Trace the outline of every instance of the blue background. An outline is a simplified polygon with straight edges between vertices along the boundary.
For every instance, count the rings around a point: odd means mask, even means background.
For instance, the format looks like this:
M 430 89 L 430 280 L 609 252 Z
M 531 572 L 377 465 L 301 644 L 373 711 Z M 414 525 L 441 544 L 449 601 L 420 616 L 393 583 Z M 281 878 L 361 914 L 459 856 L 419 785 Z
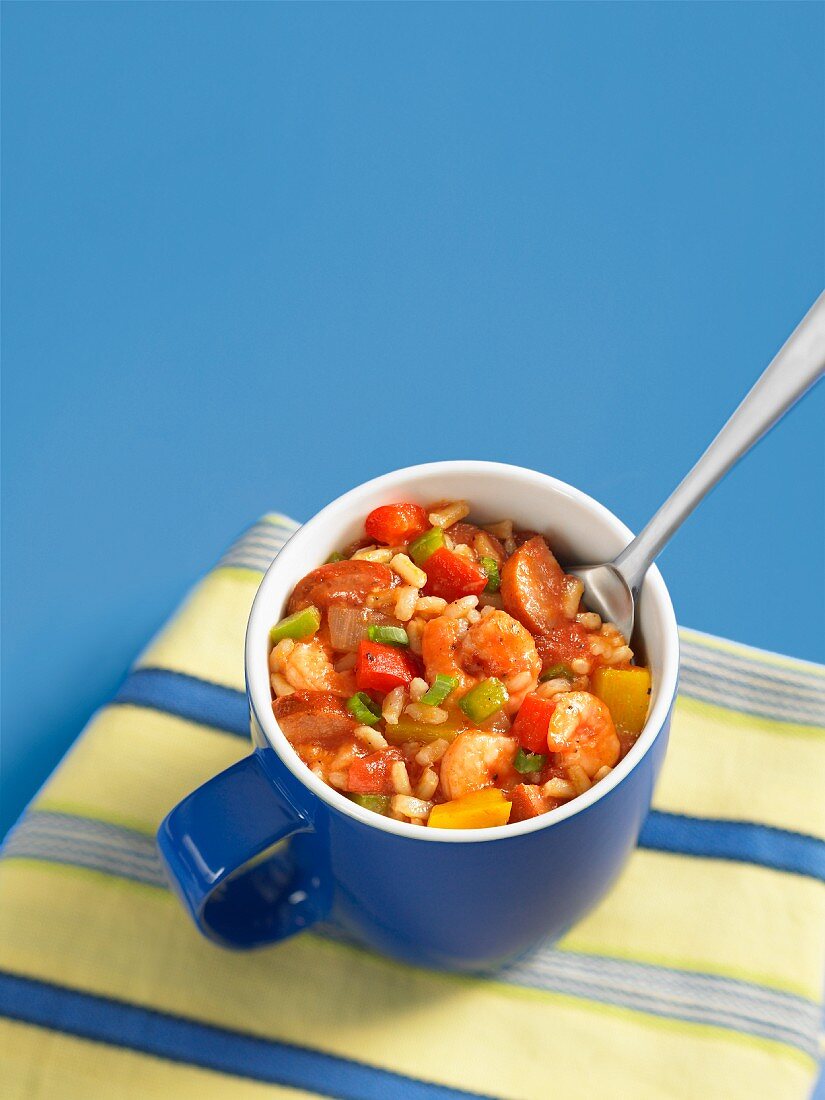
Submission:
M 635 528 L 648 517 L 705 445 L 816 296 L 824 280 L 822 5 L 283 6 L 6 4 L 3 11 L 4 379 L 3 832 L 186 589 L 245 524 L 272 507 L 303 519 L 348 487 L 390 468 L 431 459 L 468 456 L 509 461 L 551 472 L 599 497 Z M 822 658 L 822 427 L 825 393 L 821 386 L 710 498 L 660 560 L 682 623 L 808 658 Z

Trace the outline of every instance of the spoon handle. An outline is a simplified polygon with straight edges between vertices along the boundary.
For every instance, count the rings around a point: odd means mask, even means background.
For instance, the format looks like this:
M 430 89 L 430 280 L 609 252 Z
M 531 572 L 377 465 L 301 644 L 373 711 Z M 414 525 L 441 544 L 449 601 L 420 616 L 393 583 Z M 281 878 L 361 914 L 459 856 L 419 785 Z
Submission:
M 623 550 L 614 563 L 635 596 L 650 565 L 684 520 L 727 472 L 788 410 L 825 372 L 825 291 L 816 301 L 695 465 L 634 540 Z

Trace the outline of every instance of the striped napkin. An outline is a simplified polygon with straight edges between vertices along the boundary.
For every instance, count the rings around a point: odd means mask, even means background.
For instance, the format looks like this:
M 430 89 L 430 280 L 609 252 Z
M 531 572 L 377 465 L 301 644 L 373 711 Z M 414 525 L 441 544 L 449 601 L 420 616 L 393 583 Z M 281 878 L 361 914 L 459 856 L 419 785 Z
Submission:
M 249 751 L 242 653 L 245 622 L 260 576 L 296 525 L 274 514 L 253 526 L 201 582 L 141 658 L 111 704 L 100 711 L 9 837 L 0 860 L 0 1059 L 4 1097 L 245 1097 L 445 1098 L 471 1095 L 516 1098 L 803 1098 L 815 1078 L 825 953 L 825 669 L 684 630 L 682 676 L 669 755 L 638 850 L 608 898 L 561 941 L 504 970 L 475 978 L 432 972 L 391 962 L 348 942 L 329 927 L 249 955 L 227 952 L 201 939 L 164 883 L 153 839 L 158 822 L 184 794 Z

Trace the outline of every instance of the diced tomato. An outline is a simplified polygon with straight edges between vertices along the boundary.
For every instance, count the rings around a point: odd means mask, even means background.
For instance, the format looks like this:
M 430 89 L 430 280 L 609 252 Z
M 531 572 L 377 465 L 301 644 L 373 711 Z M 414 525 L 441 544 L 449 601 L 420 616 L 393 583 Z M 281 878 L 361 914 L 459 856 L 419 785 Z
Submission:
M 393 790 L 390 778 L 390 771 L 393 763 L 402 759 L 400 751 L 394 748 L 377 751 L 369 755 L 355 759 L 349 769 L 347 779 L 347 789 L 353 793 L 368 794 L 392 794 Z
M 512 803 L 512 808 L 509 822 L 516 822 L 533 818 L 542 814 L 548 807 L 548 801 L 541 791 L 540 786 L 533 784 L 519 784 L 507 793 Z
M 481 565 L 444 548 L 435 551 L 427 560 L 424 567 L 427 575 L 427 582 L 423 590 L 426 595 L 439 597 L 451 601 L 470 595 L 478 595 L 485 589 L 488 580 L 487 575 Z
M 374 691 L 386 693 L 398 686 L 407 684 L 418 675 L 418 666 L 412 655 L 402 648 L 363 640 L 359 644 L 356 661 L 356 684 L 360 691 Z
M 516 736 L 523 749 L 533 753 L 548 754 L 548 725 L 556 705 L 553 699 L 544 699 L 534 693 L 527 695 L 518 712 L 510 732 Z
M 401 545 L 410 542 L 430 527 L 427 514 L 421 506 L 406 502 L 381 506 L 370 512 L 365 521 L 366 534 L 376 542 L 388 545 Z

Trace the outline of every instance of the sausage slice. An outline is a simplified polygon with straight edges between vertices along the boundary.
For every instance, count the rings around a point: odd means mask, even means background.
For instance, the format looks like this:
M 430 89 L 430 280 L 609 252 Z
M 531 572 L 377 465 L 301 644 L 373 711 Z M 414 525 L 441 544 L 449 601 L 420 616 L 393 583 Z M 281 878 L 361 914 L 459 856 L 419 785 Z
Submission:
M 297 585 L 289 601 L 288 612 L 292 613 L 311 605 L 324 609 L 333 603 L 360 605 L 373 593 L 396 587 L 401 579 L 385 564 L 360 560 L 346 560 L 322 565 L 309 573 Z
M 563 610 L 563 599 L 565 592 L 565 574 L 542 537 L 537 535 L 529 539 L 510 556 L 503 567 L 501 575 L 501 594 L 505 610 L 534 633 L 546 634 L 565 621 Z
M 273 700 L 273 713 L 277 722 L 290 742 L 296 744 L 317 739 L 330 739 L 350 733 L 358 723 L 347 709 L 342 698 L 330 692 L 314 691 L 300 691 Z

